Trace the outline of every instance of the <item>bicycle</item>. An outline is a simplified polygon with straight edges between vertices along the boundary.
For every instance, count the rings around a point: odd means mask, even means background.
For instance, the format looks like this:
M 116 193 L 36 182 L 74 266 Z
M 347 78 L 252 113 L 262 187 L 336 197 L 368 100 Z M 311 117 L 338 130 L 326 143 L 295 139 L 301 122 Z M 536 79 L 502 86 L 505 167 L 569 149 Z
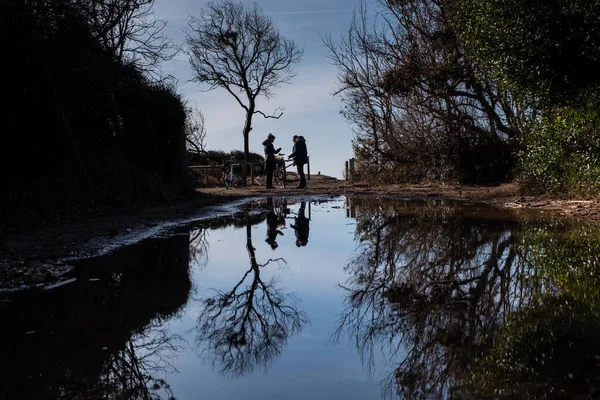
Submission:
M 244 180 L 241 174 L 234 172 L 234 167 L 241 165 L 237 161 L 235 157 L 231 157 L 229 163 L 224 165 L 223 170 L 223 177 L 226 189 L 233 187 L 238 187 L 243 186 Z
M 285 188 L 287 180 L 287 173 L 286 171 L 287 167 L 293 163 L 293 160 L 285 160 L 283 157 L 285 154 L 280 153 L 276 159 L 276 167 L 273 173 L 273 177 L 274 183 L 280 187 Z M 286 162 L 289 162 L 289 165 L 286 165 Z

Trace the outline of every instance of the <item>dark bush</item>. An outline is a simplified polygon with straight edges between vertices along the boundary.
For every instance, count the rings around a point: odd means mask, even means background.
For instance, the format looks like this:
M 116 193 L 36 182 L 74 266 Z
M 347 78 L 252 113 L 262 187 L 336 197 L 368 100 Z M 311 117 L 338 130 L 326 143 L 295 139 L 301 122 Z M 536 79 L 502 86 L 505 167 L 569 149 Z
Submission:
M 0 44 L 10 61 L 5 62 L 5 94 L 7 98 L 0 111 L 5 128 L 1 132 L 3 144 L 0 148 L 0 182 L 6 195 L 0 202 L 0 223 L 13 219 L 20 213 L 34 214 L 71 212 L 73 207 L 90 207 L 100 204 L 114 204 L 172 198 L 185 190 L 187 177 L 184 130 L 185 112 L 182 100 L 172 87 L 148 82 L 133 64 L 124 65 L 116 61 L 93 36 L 84 16 L 72 1 L 65 0 L 7 0 L 0 3 Z

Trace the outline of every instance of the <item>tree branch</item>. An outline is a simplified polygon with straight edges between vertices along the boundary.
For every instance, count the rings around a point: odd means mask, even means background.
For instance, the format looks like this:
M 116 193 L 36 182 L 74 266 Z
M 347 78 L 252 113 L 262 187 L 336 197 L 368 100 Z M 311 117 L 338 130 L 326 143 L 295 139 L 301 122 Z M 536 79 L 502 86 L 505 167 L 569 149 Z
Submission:
M 263 112 L 259 110 L 255 111 L 254 114 L 258 114 L 262 115 L 265 119 L 279 119 L 283 114 L 283 109 L 279 107 L 274 111 L 275 112 L 271 115 L 267 115 Z M 277 112 L 278 110 L 280 110 L 278 115 Z

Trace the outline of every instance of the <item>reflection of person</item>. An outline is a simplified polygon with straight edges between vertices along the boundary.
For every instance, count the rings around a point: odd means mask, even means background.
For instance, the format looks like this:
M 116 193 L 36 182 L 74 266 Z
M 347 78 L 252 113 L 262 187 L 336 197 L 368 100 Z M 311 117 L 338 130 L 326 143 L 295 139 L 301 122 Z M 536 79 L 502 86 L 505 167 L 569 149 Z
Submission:
M 295 224 L 290 226 L 295 229 L 296 239 L 296 246 L 298 247 L 307 245 L 309 233 L 309 220 L 305 216 L 305 208 L 306 202 L 301 202 L 300 209 L 299 207 L 298 215 L 295 219 Z
M 266 182 L 266 188 L 270 189 L 274 189 L 272 182 L 273 176 L 273 172 L 276 166 L 276 160 L 275 155 L 280 152 L 281 148 L 275 149 L 273 143 L 275 140 L 275 136 L 270 133 L 267 138 L 263 143 L 264 148 L 265 156 L 265 168 L 267 177 Z
M 303 136 L 294 135 L 293 138 L 294 144 L 292 152 L 287 158 L 294 158 L 294 163 L 297 167 L 297 171 L 299 175 L 300 179 L 300 185 L 296 188 L 306 188 L 306 180 L 303 168 L 304 164 L 308 163 L 308 154 L 305 140 Z
M 276 240 L 278 235 L 284 235 L 284 233 L 279 229 L 280 219 L 275 213 L 272 209 L 267 215 L 266 221 L 267 223 L 267 239 L 264 241 L 269 244 L 272 250 L 275 250 L 278 246 Z

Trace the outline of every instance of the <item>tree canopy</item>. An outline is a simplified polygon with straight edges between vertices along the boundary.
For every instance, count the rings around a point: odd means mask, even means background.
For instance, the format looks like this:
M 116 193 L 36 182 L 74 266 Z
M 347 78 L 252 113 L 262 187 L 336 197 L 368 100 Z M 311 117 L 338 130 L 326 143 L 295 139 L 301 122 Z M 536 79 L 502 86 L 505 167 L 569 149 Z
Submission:
M 454 24 L 470 56 L 480 61 L 506 85 L 534 96 L 547 104 L 558 104 L 579 99 L 588 95 L 591 88 L 597 88 L 600 83 L 600 76 L 597 72 L 600 67 L 600 3 L 583 0 L 506 0 L 502 1 L 480 0 L 457 0 L 452 7 Z

